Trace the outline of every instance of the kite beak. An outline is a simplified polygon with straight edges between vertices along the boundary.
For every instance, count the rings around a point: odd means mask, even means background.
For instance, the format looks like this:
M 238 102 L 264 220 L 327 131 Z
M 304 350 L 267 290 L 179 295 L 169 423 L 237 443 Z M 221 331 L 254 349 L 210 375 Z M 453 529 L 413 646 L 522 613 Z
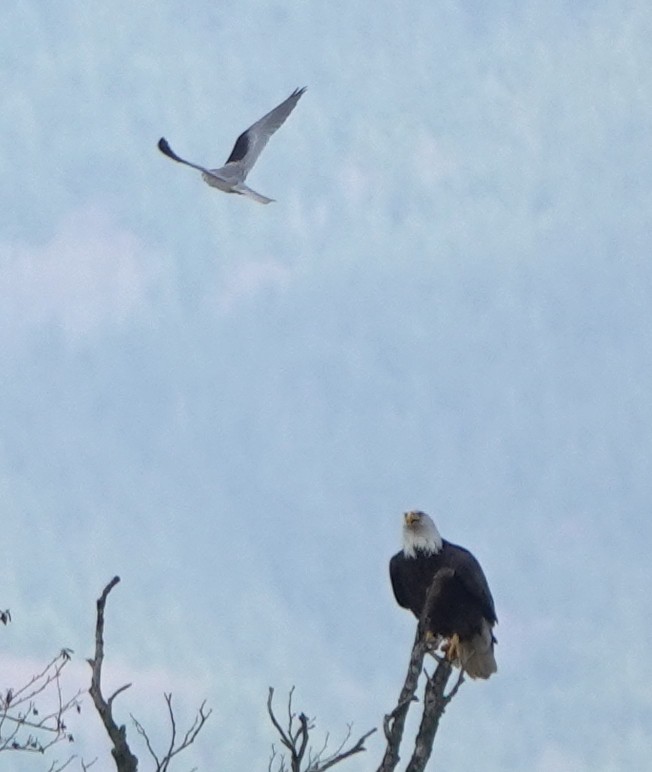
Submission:
M 405 513 L 404 517 L 406 525 L 410 526 L 419 520 L 419 514 L 415 511 L 410 511 Z

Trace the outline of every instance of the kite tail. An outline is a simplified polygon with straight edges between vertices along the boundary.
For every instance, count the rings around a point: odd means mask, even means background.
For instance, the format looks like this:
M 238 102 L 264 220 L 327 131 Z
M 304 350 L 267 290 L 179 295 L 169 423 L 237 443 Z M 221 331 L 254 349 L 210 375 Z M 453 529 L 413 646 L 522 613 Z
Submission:
M 255 201 L 262 204 L 267 204 L 275 201 L 274 200 L 256 192 L 243 183 L 239 183 L 234 185 L 233 186 L 232 191 L 250 198 Z

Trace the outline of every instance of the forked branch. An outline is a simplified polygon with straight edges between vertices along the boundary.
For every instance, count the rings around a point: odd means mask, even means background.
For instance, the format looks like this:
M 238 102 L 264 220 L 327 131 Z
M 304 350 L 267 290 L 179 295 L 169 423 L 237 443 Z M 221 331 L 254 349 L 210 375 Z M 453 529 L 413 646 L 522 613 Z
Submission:
M 452 671 L 452 665 L 444 658 L 435 653 L 439 641 L 428 641 L 428 632 L 430 625 L 429 613 L 434 599 L 441 590 L 442 584 L 454 573 L 451 568 L 443 568 L 436 573 L 427 592 L 417 629 L 406 676 L 396 707 L 384 718 L 384 730 L 387 743 L 385 753 L 377 772 L 394 772 L 400 759 L 400 750 L 408 711 L 413 702 L 417 702 L 416 692 L 426 653 L 431 653 L 439 663 L 432 676 L 428 676 L 424 693 L 424 705 L 414 750 L 405 772 L 423 772 L 430 757 L 439 722 L 447 705 L 457 692 L 463 681 L 463 670 L 451 691 L 446 695 L 445 689 Z
M 127 741 L 125 725 L 118 726 L 113 717 L 112 710 L 113 702 L 117 696 L 132 685 L 128 683 L 120 687 L 106 700 L 103 695 L 101 682 L 104 653 L 104 614 L 107 597 L 113 588 L 119 583 L 120 579 L 116 576 L 106 586 L 97 602 L 97 615 L 95 641 L 95 658 L 87 660 L 92 668 L 91 696 L 113 745 L 111 752 L 115 761 L 118 772 L 137 772 L 138 759 L 131 751 Z M 170 726 L 170 740 L 166 750 L 160 756 L 156 753 L 142 724 L 131 715 L 137 732 L 143 737 L 147 748 L 156 765 L 156 772 L 168 772 L 172 759 L 193 743 L 210 715 L 212 711 L 205 708 L 206 702 L 202 703 L 192 723 L 182 736 L 178 736 L 177 725 L 172 704 L 172 694 L 164 694 Z
M 0 751 L 17 751 L 43 753 L 55 744 L 64 741 L 73 742 L 74 738 L 67 726 L 65 715 L 75 708 L 79 713 L 81 690 L 66 698 L 61 683 L 62 672 L 70 661 L 72 650 L 64 648 L 39 672 L 30 678 L 23 686 L 0 689 Z M 43 705 L 49 706 L 46 710 Z
M 176 721 L 172 705 L 172 694 L 163 694 L 167 705 L 170 728 L 170 739 L 167 750 L 160 758 L 153 748 L 149 736 L 140 722 L 132 714 L 131 717 L 137 731 L 143 738 L 150 754 L 156 765 L 155 772 L 167 772 L 172 759 L 188 747 L 192 745 L 212 712 L 212 709 L 205 710 L 205 701 L 201 704 L 191 725 L 180 739 L 177 735 Z
M 289 752 L 290 768 L 286 766 L 285 758 L 281 755 L 278 759 L 274 746 L 268 767 L 269 772 L 323 772 L 350 757 L 366 750 L 364 743 L 376 730 L 375 728 L 364 734 L 353 744 L 345 748 L 351 736 L 352 726 L 348 725 L 347 732 L 342 742 L 333 752 L 327 753 L 328 735 L 320 749 L 316 751 L 309 746 L 310 731 L 315 728 L 315 721 L 302 712 L 298 715 L 293 711 L 292 702 L 294 687 L 290 690 L 288 698 L 288 713 L 287 726 L 283 727 L 274 712 L 272 703 L 275 690 L 270 686 L 267 703 L 267 708 L 270 719 L 279 736 L 281 743 Z
M 107 597 L 111 591 L 121 580 L 116 575 L 106 586 L 97 602 L 97 613 L 95 637 L 95 657 L 87 660 L 92 668 L 92 678 L 89 692 L 113 746 L 111 750 L 118 772 L 137 772 L 138 759 L 131 751 L 126 738 L 126 729 L 124 725 L 118 726 L 113 717 L 112 708 L 113 702 L 117 696 L 132 684 L 126 684 L 117 689 L 107 700 L 102 693 L 102 669 L 104 657 L 104 614 Z

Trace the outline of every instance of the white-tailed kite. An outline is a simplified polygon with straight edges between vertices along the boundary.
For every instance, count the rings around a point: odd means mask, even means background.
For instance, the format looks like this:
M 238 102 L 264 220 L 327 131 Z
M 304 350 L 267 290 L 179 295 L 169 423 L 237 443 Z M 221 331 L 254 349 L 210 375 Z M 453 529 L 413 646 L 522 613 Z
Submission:
M 256 192 L 243 183 L 273 133 L 283 124 L 294 108 L 306 87 L 296 90 L 284 101 L 251 126 L 239 136 L 225 165 L 220 168 L 210 170 L 181 158 L 173 152 L 165 138 L 161 138 L 158 143 L 159 150 L 173 160 L 189 166 L 202 172 L 202 177 L 207 184 L 228 193 L 233 193 L 247 196 L 260 203 L 266 204 L 275 201 Z

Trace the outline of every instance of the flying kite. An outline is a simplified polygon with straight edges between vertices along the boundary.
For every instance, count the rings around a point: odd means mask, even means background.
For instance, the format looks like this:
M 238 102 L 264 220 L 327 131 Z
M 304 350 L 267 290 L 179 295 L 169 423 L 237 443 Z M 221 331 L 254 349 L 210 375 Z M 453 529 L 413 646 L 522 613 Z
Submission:
M 472 678 L 487 678 L 498 670 L 493 649 L 495 641 L 492 630 L 497 621 L 493 598 L 481 566 L 470 552 L 443 539 L 430 516 L 420 511 L 409 511 L 404 514 L 402 550 L 390 559 L 390 577 L 395 597 L 399 605 L 410 610 L 420 619 L 431 583 L 437 574 L 439 586 L 433 590 L 428 617 L 428 634 L 438 642 L 445 641 L 442 647 L 448 660 L 457 664 Z
M 173 160 L 191 167 L 202 172 L 202 177 L 207 184 L 225 192 L 243 195 L 263 204 L 267 204 L 275 200 L 258 193 L 243 183 L 271 136 L 285 121 L 306 89 L 304 88 L 296 90 L 284 101 L 251 126 L 239 136 L 225 165 L 216 169 L 209 169 L 183 159 L 174 153 L 165 138 L 161 138 L 158 143 L 159 150 Z

